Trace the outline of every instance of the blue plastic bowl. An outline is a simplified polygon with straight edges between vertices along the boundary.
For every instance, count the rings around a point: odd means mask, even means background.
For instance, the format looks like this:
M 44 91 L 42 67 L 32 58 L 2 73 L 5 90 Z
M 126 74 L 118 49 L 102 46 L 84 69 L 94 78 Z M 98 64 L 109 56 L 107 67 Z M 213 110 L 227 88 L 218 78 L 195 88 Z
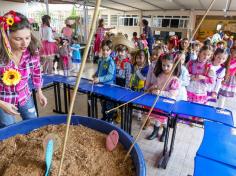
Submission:
M 16 135 L 19 134 L 25 134 L 29 133 L 33 130 L 47 125 L 54 124 L 54 125 L 66 123 L 66 115 L 60 115 L 58 116 L 51 116 L 45 117 L 29 120 L 23 121 L 19 123 L 0 129 L 0 140 L 3 140 Z M 129 148 L 132 144 L 133 138 L 132 138 L 125 132 L 121 129 L 115 126 L 103 121 L 97 119 L 84 117 L 77 116 L 73 116 L 71 122 L 71 124 L 76 125 L 81 124 L 92 129 L 99 131 L 106 134 L 113 130 L 117 130 L 119 134 L 119 142 L 128 150 Z M 146 167 L 144 158 L 140 148 L 139 148 L 138 144 L 136 144 L 131 152 L 131 157 L 135 165 L 136 169 L 137 176 L 146 176 Z

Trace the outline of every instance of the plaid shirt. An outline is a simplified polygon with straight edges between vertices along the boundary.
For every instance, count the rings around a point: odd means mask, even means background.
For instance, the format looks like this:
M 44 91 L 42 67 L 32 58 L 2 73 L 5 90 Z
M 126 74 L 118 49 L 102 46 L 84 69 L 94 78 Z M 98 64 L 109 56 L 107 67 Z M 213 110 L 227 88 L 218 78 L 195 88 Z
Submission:
M 42 84 L 42 78 L 40 68 L 39 56 L 31 56 L 29 51 L 27 49 L 23 54 L 20 61 L 18 67 L 11 59 L 7 65 L 2 63 L 0 65 L 0 75 L 2 79 L 2 77 L 4 72 L 9 69 L 14 69 L 18 70 L 21 74 L 21 79 L 19 83 L 15 86 L 14 85 L 10 86 L 4 85 L 4 84 L 1 78 L 0 80 L 0 100 L 16 105 L 20 105 L 21 106 L 25 104 L 28 100 L 30 98 L 31 94 L 28 82 L 31 77 L 35 89 L 37 89 L 41 88 Z

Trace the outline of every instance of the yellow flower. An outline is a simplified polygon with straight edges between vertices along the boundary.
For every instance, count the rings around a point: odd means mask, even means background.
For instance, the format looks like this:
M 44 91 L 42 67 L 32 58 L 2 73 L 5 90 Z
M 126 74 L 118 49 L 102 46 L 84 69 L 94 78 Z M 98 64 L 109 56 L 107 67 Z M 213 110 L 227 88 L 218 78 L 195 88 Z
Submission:
M 12 17 L 8 17 L 6 20 L 7 25 L 12 26 L 14 23 L 14 19 Z
M 3 76 L 2 80 L 4 84 L 8 86 L 17 85 L 20 81 L 21 80 L 21 76 L 20 72 L 14 69 L 8 69 L 10 70 L 6 70 L 3 74 Z

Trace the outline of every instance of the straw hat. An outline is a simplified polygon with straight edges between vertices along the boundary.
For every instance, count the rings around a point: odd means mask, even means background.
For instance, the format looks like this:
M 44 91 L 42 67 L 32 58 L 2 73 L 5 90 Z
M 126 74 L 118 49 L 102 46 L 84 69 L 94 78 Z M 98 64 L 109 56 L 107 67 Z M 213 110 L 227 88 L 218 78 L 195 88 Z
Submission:
M 130 52 L 134 52 L 136 51 L 135 44 L 131 41 L 125 38 L 125 36 L 119 33 L 114 37 L 113 36 L 112 41 L 114 49 L 119 45 L 123 45 L 127 47 L 129 52 L 132 53 Z

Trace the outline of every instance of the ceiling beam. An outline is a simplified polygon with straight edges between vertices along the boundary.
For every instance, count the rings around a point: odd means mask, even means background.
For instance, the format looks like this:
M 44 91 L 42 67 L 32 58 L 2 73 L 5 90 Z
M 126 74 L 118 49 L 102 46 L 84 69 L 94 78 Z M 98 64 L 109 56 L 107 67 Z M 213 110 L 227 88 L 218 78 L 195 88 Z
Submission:
M 149 2 L 146 0 L 141 0 L 144 2 L 148 4 L 153 6 L 162 10 L 166 10 L 165 9 L 161 7 Z
M 133 6 L 121 3 L 113 0 L 108 0 L 111 2 L 121 5 L 135 9 L 140 10 L 144 10 Z

